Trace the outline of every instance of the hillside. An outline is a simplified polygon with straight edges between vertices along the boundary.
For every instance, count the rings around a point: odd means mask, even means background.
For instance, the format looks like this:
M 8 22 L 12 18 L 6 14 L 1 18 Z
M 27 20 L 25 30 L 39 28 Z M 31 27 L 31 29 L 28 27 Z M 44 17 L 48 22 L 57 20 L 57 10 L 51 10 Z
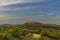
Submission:
M 60 26 L 55 24 L 49 24 L 37 22 L 28 21 L 23 24 L 21 25 L 1 25 L 0 28 L 0 40 L 60 40 Z
M 54 29 L 59 29 L 59 25 L 53 24 L 49 24 L 37 22 L 27 21 L 27 22 L 23 24 L 26 28 L 30 28 L 28 27 L 33 28 L 37 28 L 35 29 L 43 28 L 47 28 L 51 29 L 49 28 Z

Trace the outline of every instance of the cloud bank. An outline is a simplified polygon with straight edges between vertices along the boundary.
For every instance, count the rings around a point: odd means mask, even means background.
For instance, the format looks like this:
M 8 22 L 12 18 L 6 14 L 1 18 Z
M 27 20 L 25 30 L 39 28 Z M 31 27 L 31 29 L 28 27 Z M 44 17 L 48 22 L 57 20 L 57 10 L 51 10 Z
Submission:
M 3 6 L 13 4 L 22 3 L 26 3 L 37 2 L 43 2 L 47 0 L 0 0 L 0 6 Z

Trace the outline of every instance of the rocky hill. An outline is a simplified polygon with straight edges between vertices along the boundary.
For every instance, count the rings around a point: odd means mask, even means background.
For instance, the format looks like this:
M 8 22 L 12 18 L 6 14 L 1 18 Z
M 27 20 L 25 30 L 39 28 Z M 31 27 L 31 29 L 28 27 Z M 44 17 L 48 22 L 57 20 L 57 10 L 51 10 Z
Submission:
M 59 26 L 55 24 L 51 24 L 43 23 L 37 22 L 27 21 L 27 22 L 22 25 L 24 25 L 30 27 L 37 27 L 35 28 L 39 27 L 38 28 L 42 27 L 46 28 L 44 27 L 49 28 L 58 28 Z

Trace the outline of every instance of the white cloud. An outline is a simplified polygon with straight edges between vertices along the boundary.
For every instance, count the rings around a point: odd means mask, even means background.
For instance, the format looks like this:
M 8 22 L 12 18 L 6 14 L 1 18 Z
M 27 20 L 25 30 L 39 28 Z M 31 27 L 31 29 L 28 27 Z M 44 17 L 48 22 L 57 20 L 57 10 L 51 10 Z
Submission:
M 31 6 L 33 7 L 28 6 L 30 7 L 24 7 L 16 8 L 4 7 L 0 7 L 0 12 L 12 11 L 21 10 L 26 10 L 36 8 L 38 7 Z
M 60 19 L 60 16 L 54 16 L 51 18 L 56 19 Z
M 55 14 L 56 13 L 48 13 L 47 16 L 51 16 Z
M 0 0 L 0 6 L 8 5 L 12 4 L 21 3 L 25 3 L 34 2 L 38 2 L 47 1 L 45 0 Z

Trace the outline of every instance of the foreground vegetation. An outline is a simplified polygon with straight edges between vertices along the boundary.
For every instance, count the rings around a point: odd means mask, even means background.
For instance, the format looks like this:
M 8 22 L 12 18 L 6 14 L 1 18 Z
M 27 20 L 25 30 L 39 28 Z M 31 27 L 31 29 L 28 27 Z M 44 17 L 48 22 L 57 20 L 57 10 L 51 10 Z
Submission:
M 0 27 L 0 40 L 60 40 L 60 26 L 59 25 L 51 24 L 46 24 L 35 22 L 27 22 L 21 25 L 8 25 L 10 26 L 2 25 Z

